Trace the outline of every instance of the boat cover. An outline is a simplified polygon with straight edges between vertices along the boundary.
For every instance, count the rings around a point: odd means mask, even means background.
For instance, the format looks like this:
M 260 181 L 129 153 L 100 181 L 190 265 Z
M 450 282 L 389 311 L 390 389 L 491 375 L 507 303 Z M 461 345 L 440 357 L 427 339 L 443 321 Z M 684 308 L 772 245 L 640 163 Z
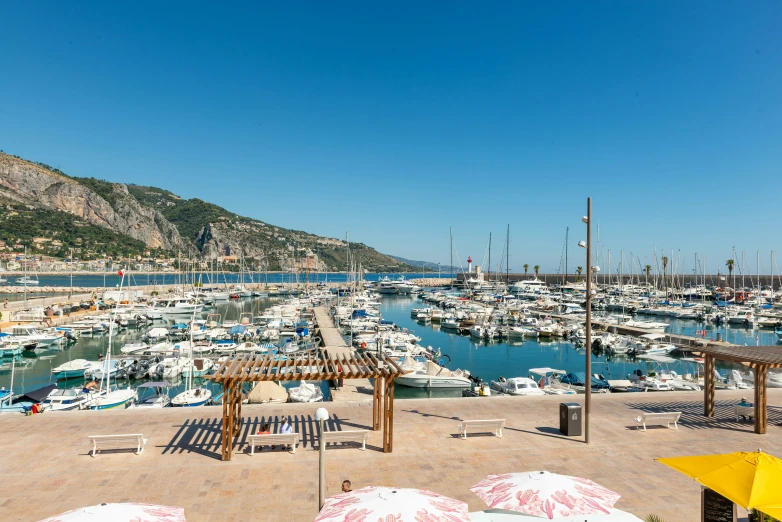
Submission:
M 285 402 L 287 401 L 288 393 L 286 389 L 278 383 L 271 381 L 261 381 L 250 391 L 247 397 L 249 403 Z
M 40 402 L 44 400 L 54 389 L 58 389 L 56 384 L 51 384 L 35 390 L 30 391 L 24 394 L 17 398 L 15 402 L 20 401 L 29 400 L 33 402 Z

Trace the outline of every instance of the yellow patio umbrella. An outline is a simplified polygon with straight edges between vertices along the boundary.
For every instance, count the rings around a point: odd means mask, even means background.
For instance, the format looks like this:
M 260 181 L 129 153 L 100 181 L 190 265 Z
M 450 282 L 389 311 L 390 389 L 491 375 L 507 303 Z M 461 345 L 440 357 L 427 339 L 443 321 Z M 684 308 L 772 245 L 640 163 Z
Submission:
M 782 460 L 759 450 L 755 452 L 739 452 L 723 454 L 655 459 L 662 463 L 694 479 L 701 484 L 713 490 L 737 504 L 748 509 L 758 509 L 776 518 L 782 515 L 782 490 Z M 772 512 L 764 511 L 763 506 L 767 506 Z
M 761 507 L 757 508 L 757 509 L 765 514 L 770 516 L 778 520 L 782 520 L 782 504 L 777 506 L 770 506 L 765 508 Z

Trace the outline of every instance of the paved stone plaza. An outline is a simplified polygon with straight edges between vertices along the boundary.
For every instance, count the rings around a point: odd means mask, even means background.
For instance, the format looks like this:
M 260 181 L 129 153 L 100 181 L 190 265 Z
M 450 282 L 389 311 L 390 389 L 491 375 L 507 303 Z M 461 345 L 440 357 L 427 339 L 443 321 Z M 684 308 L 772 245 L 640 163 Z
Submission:
M 767 435 L 756 435 L 750 422 L 736 422 L 732 407 L 746 391 L 718 391 L 715 419 L 703 418 L 703 393 L 688 392 L 602 395 L 593 398 L 592 443 L 587 447 L 580 439 L 563 437 L 558 430 L 558 410 L 562 397 L 443 399 L 396 400 L 395 411 L 394 452 L 388 455 L 380 452 L 381 432 L 372 433 L 366 452 L 354 447 L 327 449 L 327 496 L 338 493 L 343 479 L 350 478 L 354 489 L 369 485 L 425 488 L 468 502 L 472 512 L 487 508 L 468 488 L 488 474 L 541 469 L 589 478 L 623 495 L 616 506 L 642 517 L 656 512 L 670 522 L 699 521 L 699 485 L 657 462 L 653 458 L 762 449 L 782 457 L 782 400 L 782 390 L 769 390 L 769 426 Z M 244 405 L 242 427 L 232 462 L 220 461 L 220 408 L 47 413 L 30 417 L 5 414 L 0 417 L 3 486 L 0 490 L 0 521 L 35 521 L 73 508 L 105 502 L 138 501 L 184 507 L 188 521 L 235 521 L 250 520 L 311 521 L 317 513 L 318 468 L 317 427 L 312 415 L 320 404 Z M 295 454 L 267 449 L 250 457 L 244 440 L 247 434 L 257 432 L 263 422 L 276 423 L 282 414 L 295 416 L 294 430 L 303 435 L 303 443 Z M 128 452 L 109 452 L 90 458 L 87 435 L 141 433 L 150 440 L 140 457 Z M 331 416 L 330 429 L 369 429 L 372 421 L 372 402 L 355 403 L 324 403 Z M 507 418 L 503 439 L 485 435 L 462 440 L 456 437 L 458 419 Z M 683 411 L 679 431 L 653 427 L 647 432 L 636 430 L 633 418 L 643 411 Z

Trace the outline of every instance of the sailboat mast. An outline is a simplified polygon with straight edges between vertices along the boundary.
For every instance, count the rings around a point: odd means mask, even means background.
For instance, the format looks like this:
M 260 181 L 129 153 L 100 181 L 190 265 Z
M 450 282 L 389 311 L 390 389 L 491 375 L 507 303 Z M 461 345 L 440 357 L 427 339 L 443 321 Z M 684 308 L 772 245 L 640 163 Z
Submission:
M 568 251 L 569 227 L 566 227 L 565 253 L 565 257 L 564 268 L 565 268 L 563 276 L 563 285 L 567 283 L 568 263 Z
M 489 240 L 488 262 L 488 282 L 491 283 L 491 261 L 492 239 L 492 234 L 490 231 Z
M 452 227 L 449 227 L 450 243 L 450 270 L 453 276 L 453 244 Z M 453 277 L 451 277 L 452 282 L 453 284 Z
M 510 284 L 510 223 L 508 223 L 508 231 L 505 236 L 505 245 L 506 243 L 505 252 L 505 284 L 508 285 Z

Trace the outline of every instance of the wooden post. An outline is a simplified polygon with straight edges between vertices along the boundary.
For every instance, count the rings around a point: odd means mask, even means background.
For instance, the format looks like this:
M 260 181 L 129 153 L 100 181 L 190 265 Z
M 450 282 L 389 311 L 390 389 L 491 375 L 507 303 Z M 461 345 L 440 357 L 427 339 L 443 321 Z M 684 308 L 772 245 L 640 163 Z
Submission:
M 393 416 L 394 382 L 394 378 L 392 377 L 386 380 L 385 390 L 384 405 L 383 411 L 384 415 L 383 448 L 384 453 L 391 453 L 393 449 Z
M 227 449 L 228 433 L 227 428 L 228 430 L 228 388 L 226 383 L 224 381 L 223 386 L 223 393 L 222 404 L 223 408 L 222 429 L 222 460 L 229 460 Z
M 382 377 L 374 377 L 373 400 L 373 431 L 379 431 L 381 428 L 382 394 Z
M 707 354 L 705 358 L 704 371 L 704 415 L 707 417 L 714 417 L 715 389 L 714 375 L 715 365 L 715 361 L 713 356 Z
M 765 434 L 767 427 L 767 374 L 768 366 L 762 365 L 755 368 L 755 376 L 754 389 L 755 395 L 754 399 L 755 417 L 755 433 L 760 434 Z

